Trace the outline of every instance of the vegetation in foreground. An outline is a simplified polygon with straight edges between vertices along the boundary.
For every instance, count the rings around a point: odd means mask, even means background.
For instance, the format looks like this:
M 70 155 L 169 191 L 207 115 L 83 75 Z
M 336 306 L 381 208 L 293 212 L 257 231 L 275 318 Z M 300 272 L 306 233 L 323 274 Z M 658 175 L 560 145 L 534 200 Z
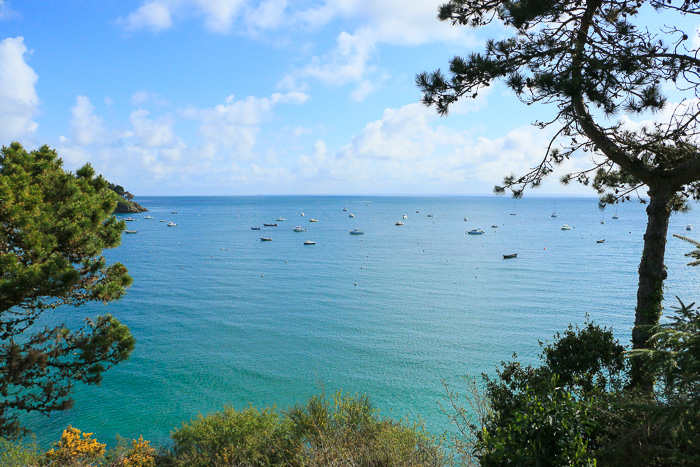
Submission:
M 123 439 L 115 449 L 107 451 L 105 445 L 92 438 L 92 433 L 82 433 L 76 428 L 68 427 L 50 450 L 44 452 L 33 442 L 0 440 L 0 465 L 5 467 L 44 466 L 77 467 L 95 466 L 110 467 L 130 467 L 181 466 L 196 467 L 241 466 L 319 466 L 344 465 L 381 466 L 438 466 L 450 463 L 438 439 L 428 434 L 420 424 L 382 418 L 366 396 L 343 394 L 339 392 L 328 398 L 323 394 L 312 397 L 307 403 L 281 413 L 271 408 L 261 410 L 252 407 L 240 411 L 230 408 L 191 420 L 171 434 L 173 445 L 158 452 L 141 438 L 128 443 Z
M 655 326 L 649 330 L 655 349 L 626 351 L 613 336 L 612 331 L 589 322 L 582 328 L 570 326 L 563 334 L 557 334 L 553 342 L 543 345 L 539 366 L 523 365 L 516 360 L 502 363 L 494 379 L 483 374 L 484 392 L 478 390 L 476 381 L 468 380 L 471 390 L 464 396 L 448 390 L 452 410 L 449 414 L 461 433 L 453 441 L 457 455 L 464 464 L 495 465 L 582 465 L 689 466 L 700 465 L 700 313 L 694 304 L 686 305 L 679 301 L 675 316 L 666 324 Z M 643 358 L 644 369 L 658 381 L 654 393 L 639 389 L 630 382 L 630 359 Z M 464 400 L 473 410 L 465 409 Z

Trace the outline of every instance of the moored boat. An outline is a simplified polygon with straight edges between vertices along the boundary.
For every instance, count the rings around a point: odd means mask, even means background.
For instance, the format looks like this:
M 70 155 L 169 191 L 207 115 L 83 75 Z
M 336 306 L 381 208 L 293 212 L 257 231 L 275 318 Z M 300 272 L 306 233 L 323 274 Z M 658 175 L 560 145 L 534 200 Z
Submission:
M 311 218 L 310 220 L 309 218 L 309 222 L 318 222 L 318 219 Z
M 484 234 L 484 231 L 479 229 L 473 229 L 469 231 L 467 231 L 467 234 L 472 235 L 480 235 Z
M 304 245 L 315 245 L 316 243 L 315 241 L 307 240 L 308 241 L 304 241 Z
M 404 224 L 404 223 L 400 221 L 398 221 L 394 224 L 397 226 L 405 225 Z
M 168 228 L 169 227 L 173 227 L 178 225 L 177 224 L 173 222 L 171 222 L 167 223 Z
M 352 235 L 363 235 L 364 233 L 363 231 L 358 228 L 353 229 L 348 232 Z
M 125 233 L 128 234 L 137 234 L 138 232 L 138 230 L 125 230 Z
M 260 240 L 263 241 L 271 241 L 274 240 L 270 237 L 260 237 Z
M 565 224 L 561 226 L 561 230 L 571 230 L 571 227 L 569 225 Z
M 293 229 L 294 232 L 305 232 L 306 230 L 306 229 L 300 226 L 295 226 Z
M 504 254 L 503 257 L 504 259 L 508 259 L 517 258 L 517 253 L 513 253 L 515 254 Z
M 276 223 L 263 223 L 263 226 L 270 227 L 276 227 L 279 225 Z
M 251 227 L 251 230 L 261 230 L 261 227 Z

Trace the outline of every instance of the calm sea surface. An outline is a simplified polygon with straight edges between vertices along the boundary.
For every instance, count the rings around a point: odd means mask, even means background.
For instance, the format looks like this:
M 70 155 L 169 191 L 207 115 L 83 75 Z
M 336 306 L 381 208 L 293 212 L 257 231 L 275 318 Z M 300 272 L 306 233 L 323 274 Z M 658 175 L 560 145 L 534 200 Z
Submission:
M 125 297 L 116 303 L 58 310 L 51 319 L 78 326 L 85 316 L 110 312 L 130 327 L 138 342 L 131 359 L 107 372 L 101 387 L 77 387 L 75 409 L 46 418 L 30 417 L 29 422 L 41 441 L 56 440 L 69 423 L 105 442 L 113 443 L 117 434 L 167 443 L 170 431 L 200 413 L 216 412 L 226 405 L 238 408 L 275 405 L 282 410 L 322 390 L 367 393 L 383 414 L 397 418 L 422 416 L 431 432 L 439 433 L 450 427 L 438 404 L 444 397 L 443 380 L 460 388 L 461 375 L 488 372 L 515 352 L 526 362 L 535 361 L 539 340 L 548 339 L 571 322 L 583 323 L 587 312 L 597 323 L 612 326 L 622 341 L 628 342 L 633 321 L 638 266 L 646 221 L 643 205 L 628 202 L 618 207 L 619 220 L 611 220 L 616 208 L 600 211 L 594 198 L 526 198 L 517 202 L 501 197 L 142 197 L 137 200 L 150 209 L 126 225 L 140 233 L 123 236 L 122 247 L 106 252 L 109 262 L 122 261 L 135 281 Z M 688 303 L 697 299 L 699 269 L 684 266 L 692 246 L 670 236 L 671 232 L 696 237 L 685 229 L 686 223 L 700 225 L 698 210 L 672 216 L 667 251 L 667 305 L 672 305 L 676 295 Z M 280 226 L 254 231 L 250 227 L 276 221 Z M 465 235 L 472 228 L 483 228 L 485 235 Z M 308 230 L 299 234 L 291 229 L 298 224 Z M 348 235 L 357 226 L 365 235 Z M 518 253 L 517 259 L 502 259 L 509 253 Z M 261 235 L 274 238 L 272 242 L 260 242 Z M 176 222 L 177 227 L 168 227 L 161 220 Z

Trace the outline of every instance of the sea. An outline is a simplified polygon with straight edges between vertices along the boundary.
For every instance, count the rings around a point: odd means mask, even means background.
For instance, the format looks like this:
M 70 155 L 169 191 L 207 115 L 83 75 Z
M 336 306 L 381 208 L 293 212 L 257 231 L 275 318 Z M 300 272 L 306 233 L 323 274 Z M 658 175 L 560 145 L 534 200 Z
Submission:
M 588 319 L 612 328 L 622 343 L 628 344 L 633 323 L 638 269 L 646 224 L 645 205 L 633 201 L 599 210 L 596 198 L 526 197 L 517 201 L 507 197 L 253 196 L 248 197 L 140 197 L 136 200 L 150 210 L 126 225 L 139 233 L 123 235 L 121 247 L 104 252 L 108 261 L 125 263 L 134 282 L 125 296 L 117 302 L 56 309 L 48 319 L 79 328 L 85 318 L 109 312 L 130 328 L 137 343 L 131 358 L 106 372 L 100 386 L 76 385 L 74 409 L 45 416 L 29 415 L 24 420 L 44 445 L 57 440 L 68 425 L 93 433 L 97 440 L 113 445 L 118 437 L 147 439 L 158 445 L 168 445 L 170 433 L 186 421 L 224 408 L 275 407 L 281 411 L 306 401 L 311 395 L 337 392 L 367 394 L 382 416 L 423 422 L 434 435 L 452 431 L 447 412 L 446 387 L 465 392 L 464 376 L 493 375 L 498 364 L 516 354 L 523 363 L 536 363 L 540 341 L 546 341 L 572 323 L 581 325 Z M 700 225 L 698 209 L 671 217 L 666 257 L 668 273 L 665 292 L 667 313 L 680 299 L 687 303 L 697 300 L 700 269 L 686 266 L 692 245 L 671 236 L 672 232 L 697 238 L 685 225 Z M 483 235 L 466 235 L 471 228 L 484 230 Z M 349 235 L 353 228 L 361 229 L 365 235 Z M 263 227 L 263 223 L 277 223 L 278 227 Z

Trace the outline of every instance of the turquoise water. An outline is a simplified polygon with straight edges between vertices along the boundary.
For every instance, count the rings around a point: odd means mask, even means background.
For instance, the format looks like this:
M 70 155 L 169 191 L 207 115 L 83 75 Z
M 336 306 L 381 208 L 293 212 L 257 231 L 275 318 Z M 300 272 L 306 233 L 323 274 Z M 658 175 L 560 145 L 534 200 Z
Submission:
M 112 443 L 117 434 L 128 438 L 142 436 L 157 443 L 167 443 L 170 431 L 197 414 L 220 410 L 225 405 L 241 408 L 252 405 L 286 408 L 322 390 L 367 393 L 384 415 L 421 417 L 435 434 L 450 427 L 438 404 L 444 395 L 443 380 L 458 387 L 462 375 L 489 372 L 515 352 L 528 363 L 536 358 L 538 340 L 547 339 L 571 322 L 583 323 L 586 312 L 600 324 L 611 325 L 622 340 L 627 343 L 633 321 L 638 266 L 646 220 L 643 205 L 628 203 L 618 206 L 619 220 L 610 220 L 615 208 L 599 211 L 596 198 L 528 198 L 518 201 L 494 197 L 405 198 L 389 197 L 142 197 L 137 200 L 150 209 L 127 227 L 138 229 L 138 235 L 124 235 L 122 247 L 107 252 L 108 260 L 126 263 L 135 282 L 124 299 L 116 303 L 58 310 L 52 319 L 79 324 L 84 316 L 110 312 L 130 327 L 138 342 L 131 359 L 107 372 L 101 387 L 77 387 L 75 409 L 46 418 L 32 417 L 29 421 L 41 441 L 56 440 L 68 424 L 96 434 L 98 439 Z M 669 237 L 667 253 L 668 276 L 666 296 L 695 300 L 699 268 L 686 268 L 688 243 Z M 697 211 L 672 217 L 670 233 L 694 235 L 683 228 L 690 222 L 700 227 Z M 282 216 L 287 220 L 259 231 L 249 229 Z M 487 232 L 479 237 L 464 234 L 476 226 Z M 360 227 L 366 235 L 352 237 L 347 230 Z M 296 224 L 308 229 L 303 234 L 291 231 Z M 517 253 L 517 259 L 504 260 L 502 254 Z M 272 236 L 273 242 L 260 242 L 260 236 Z M 170 229 L 160 219 L 178 223 Z M 403 227 L 393 225 L 406 214 Z M 565 223 L 573 227 L 569 232 L 559 229 Z M 315 240 L 317 245 L 305 246 L 303 240 Z

